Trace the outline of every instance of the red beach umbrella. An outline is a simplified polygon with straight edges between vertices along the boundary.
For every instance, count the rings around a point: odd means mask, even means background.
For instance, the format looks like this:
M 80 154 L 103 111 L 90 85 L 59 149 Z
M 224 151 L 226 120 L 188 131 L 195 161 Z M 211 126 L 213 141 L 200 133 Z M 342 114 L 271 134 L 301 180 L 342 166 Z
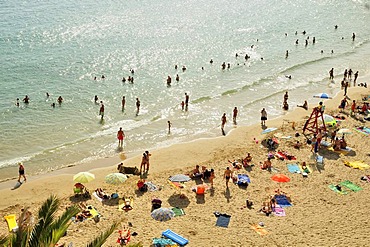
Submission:
M 285 182 L 289 182 L 290 180 L 290 178 L 283 174 L 276 174 L 271 177 L 272 180 L 280 183 Z

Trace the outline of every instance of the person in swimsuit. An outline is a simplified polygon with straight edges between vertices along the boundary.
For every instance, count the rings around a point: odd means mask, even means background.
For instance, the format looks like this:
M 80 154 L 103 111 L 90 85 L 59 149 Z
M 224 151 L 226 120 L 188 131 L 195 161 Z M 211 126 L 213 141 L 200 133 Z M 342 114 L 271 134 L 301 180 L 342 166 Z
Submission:
M 101 102 L 100 101 L 101 105 L 99 112 L 100 117 L 101 115 L 101 120 L 103 120 L 104 116 L 104 105 L 102 101 Z
M 24 179 L 23 183 L 24 182 L 26 181 L 25 170 L 25 169 L 22 163 L 20 163 L 22 162 L 18 163 L 19 167 L 19 175 L 18 182 L 22 183 L 21 182 L 20 180 L 22 176 Z
M 229 179 L 230 181 L 232 171 L 231 171 L 229 167 L 227 167 L 224 173 L 224 177 L 226 181 L 226 188 L 230 188 L 228 187 Z
M 125 136 L 123 131 L 121 126 L 119 130 L 117 133 L 117 138 L 119 141 L 119 147 L 122 147 L 123 143 L 123 140 Z

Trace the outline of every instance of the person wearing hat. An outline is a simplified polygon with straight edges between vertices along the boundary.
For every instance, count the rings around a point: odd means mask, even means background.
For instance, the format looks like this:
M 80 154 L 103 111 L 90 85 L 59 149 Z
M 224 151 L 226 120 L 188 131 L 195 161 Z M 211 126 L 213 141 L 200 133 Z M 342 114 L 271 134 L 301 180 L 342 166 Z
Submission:
M 26 181 L 25 170 L 25 169 L 22 163 L 20 162 L 18 163 L 19 167 L 19 175 L 18 182 L 21 183 L 20 180 L 22 176 L 24 179 L 23 183 L 24 182 Z

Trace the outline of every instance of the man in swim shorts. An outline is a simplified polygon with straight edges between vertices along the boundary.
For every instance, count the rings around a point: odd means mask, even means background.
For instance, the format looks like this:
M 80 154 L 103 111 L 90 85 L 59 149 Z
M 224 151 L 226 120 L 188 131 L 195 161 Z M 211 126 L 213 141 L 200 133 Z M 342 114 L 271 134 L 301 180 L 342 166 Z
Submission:
M 229 179 L 230 181 L 232 171 L 231 171 L 229 167 L 227 167 L 224 173 L 224 177 L 226 181 L 226 188 L 230 188 L 228 187 Z

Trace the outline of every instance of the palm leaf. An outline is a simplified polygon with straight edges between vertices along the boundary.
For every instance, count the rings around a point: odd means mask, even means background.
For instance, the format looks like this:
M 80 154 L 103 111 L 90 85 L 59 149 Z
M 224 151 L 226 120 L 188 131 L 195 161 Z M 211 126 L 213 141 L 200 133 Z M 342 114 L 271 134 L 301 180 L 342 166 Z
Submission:
M 114 222 L 109 229 L 104 232 L 101 233 L 100 236 L 96 237 L 93 241 L 88 244 L 87 247 L 100 247 L 105 243 L 107 239 L 114 231 L 119 225 L 119 223 L 118 222 Z
M 57 198 L 53 195 L 51 195 L 43 204 L 39 210 L 38 213 L 38 221 L 34 227 L 33 228 L 31 234 L 29 238 L 29 247 L 40 247 L 40 243 L 45 243 L 50 236 L 50 227 L 54 221 L 54 217 L 58 208 L 60 204 L 60 202 L 58 198 Z
M 9 240 L 9 237 L 4 235 L 0 235 L 0 246 L 6 246 Z
M 61 237 L 63 237 L 69 226 L 71 222 L 71 218 L 77 214 L 80 210 L 78 207 L 74 206 L 66 209 L 62 215 L 56 220 L 52 223 L 49 229 L 51 233 L 49 236 L 48 243 L 52 246 L 53 246 L 59 241 Z

